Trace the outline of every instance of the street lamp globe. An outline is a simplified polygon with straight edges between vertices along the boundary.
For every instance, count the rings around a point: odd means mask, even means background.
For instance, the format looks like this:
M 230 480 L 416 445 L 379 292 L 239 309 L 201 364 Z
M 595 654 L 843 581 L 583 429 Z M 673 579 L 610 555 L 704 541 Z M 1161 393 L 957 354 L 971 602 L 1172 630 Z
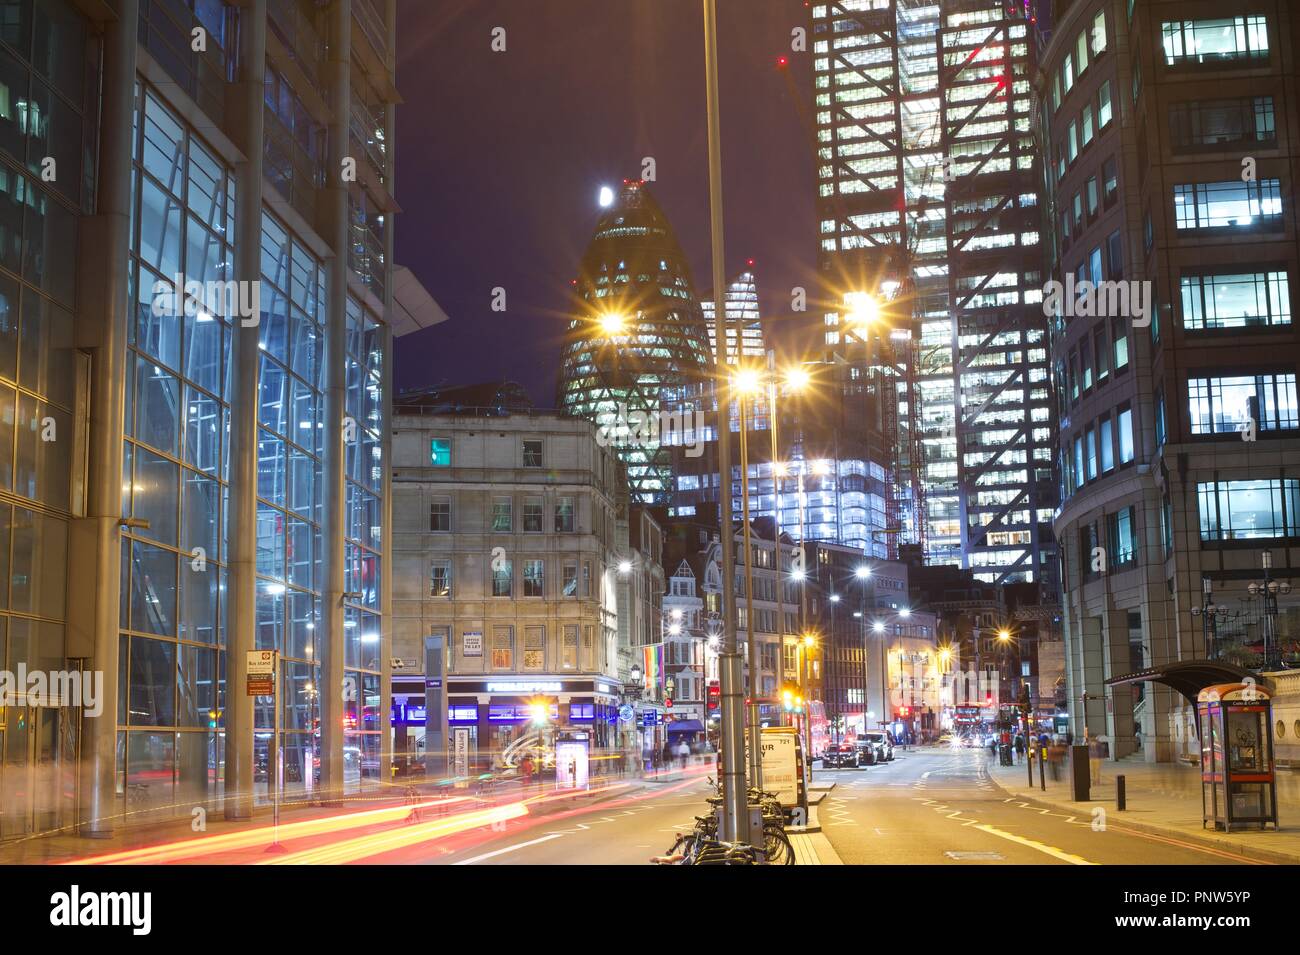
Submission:
M 626 574 L 630 572 L 632 568 L 631 562 L 626 560 L 618 562 L 617 568 L 619 573 Z
M 855 569 L 855 576 L 859 579 L 870 579 L 872 571 L 869 566 L 862 565 Z

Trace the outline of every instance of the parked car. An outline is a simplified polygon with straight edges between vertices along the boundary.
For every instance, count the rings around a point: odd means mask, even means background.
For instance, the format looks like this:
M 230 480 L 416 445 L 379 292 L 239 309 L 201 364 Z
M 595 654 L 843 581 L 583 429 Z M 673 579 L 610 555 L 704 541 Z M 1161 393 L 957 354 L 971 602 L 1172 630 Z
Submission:
M 864 765 L 874 765 L 881 761 L 879 757 L 879 752 L 871 740 L 859 734 L 855 739 L 854 744 L 859 756 L 860 761 Z
M 857 747 L 850 743 L 833 743 L 828 745 L 822 757 L 823 768 L 838 767 L 836 768 L 847 767 L 858 768 L 863 764 Z
M 886 762 L 894 759 L 894 749 L 892 740 L 887 733 L 880 731 L 872 731 L 865 734 L 866 739 L 870 741 L 876 752 L 876 758 L 878 762 Z

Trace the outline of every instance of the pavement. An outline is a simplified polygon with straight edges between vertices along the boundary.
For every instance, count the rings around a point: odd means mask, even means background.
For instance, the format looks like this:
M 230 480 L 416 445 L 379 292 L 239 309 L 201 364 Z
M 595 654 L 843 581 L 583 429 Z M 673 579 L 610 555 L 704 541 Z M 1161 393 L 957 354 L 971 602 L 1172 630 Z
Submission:
M 1133 762 L 1127 760 L 1094 762 L 1088 802 L 1072 801 L 1064 766 L 1058 781 L 1051 778 L 1050 765 L 1042 783 L 1035 765 L 1033 787 L 1029 784 L 1026 764 L 1001 768 L 990 755 L 987 760 L 990 779 L 1009 796 L 1051 809 L 1066 810 L 1091 818 L 1098 818 L 1155 835 L 1164 835 L 1258 861 L 1291 864 L 1300 863 L 1300 772 L 1285 770 L 1277 772 L 1279 829 L 1242 829 L 1227 833 L 1202 826 L 1202 798 L 1199 768 L 1184 764 Z M 1116 776 L 1125 776 L 1126 808 L 1122 813 L 1117 809 Z

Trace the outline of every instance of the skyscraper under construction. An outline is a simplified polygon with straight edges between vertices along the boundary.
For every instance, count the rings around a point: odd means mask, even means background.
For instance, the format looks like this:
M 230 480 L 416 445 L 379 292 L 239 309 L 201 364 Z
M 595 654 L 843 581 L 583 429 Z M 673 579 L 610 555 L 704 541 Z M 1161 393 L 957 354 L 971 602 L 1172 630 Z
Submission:
M 999 0 L 841 0 L 811 5 L 821 267 L 827 292 L 825 343 L 896 398 L 886 402 L 896 449 L 891 512 L 902 536 L 923 544 L 928 562 L 959 564 L 992 581 L 1037 580 L 1050 569 L 1054 546 L 1050 526 L 1056 496 L 1052 470 L 1053 412 L 1049 392 L 1039 241 L 1040 164 L 1033 150 L 1030 78 L 1034 55 L 1027 9 Z

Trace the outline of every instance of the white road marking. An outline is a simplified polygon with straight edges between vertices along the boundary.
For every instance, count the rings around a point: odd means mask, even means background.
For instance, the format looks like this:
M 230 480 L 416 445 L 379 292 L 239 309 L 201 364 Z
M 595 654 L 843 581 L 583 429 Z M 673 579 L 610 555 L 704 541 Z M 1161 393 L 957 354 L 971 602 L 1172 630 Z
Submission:
M 525 842 L 455 862 L 454 865 L 469 865 L 524 848 L 546 842 L 560 837 L 565 833 L 553 833 L 537 839 Z

